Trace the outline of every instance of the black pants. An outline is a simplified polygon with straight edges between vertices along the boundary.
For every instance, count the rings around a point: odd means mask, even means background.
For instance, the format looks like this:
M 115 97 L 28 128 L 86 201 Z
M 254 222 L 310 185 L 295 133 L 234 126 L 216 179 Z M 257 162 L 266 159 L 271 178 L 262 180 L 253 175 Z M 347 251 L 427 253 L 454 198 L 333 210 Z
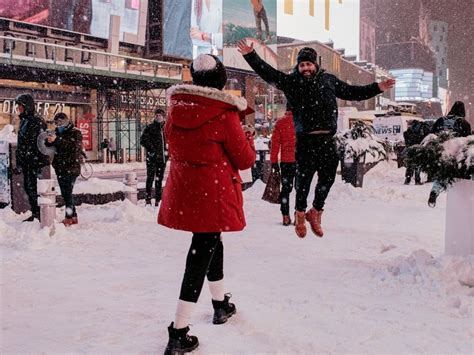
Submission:
M 414 173 L 415 176 L 415 182 L 421 182 L 420 170 L 418 167 L 408 166 L 407 167 L 405 176 L 407 180 L 411 180 L 411 179 Z
M 65 175 L 61 176 L 57 176 L 59 186 L 60 188 L 62 198 L 63 197 L 65 205 L 65 217 L 68 218 L 77 217 L 77 215 L 73 197 L 73 190 L 75 182 L 77 177 L 68 175 L 64 176 Z
M 339 160 L 336 146 L 334 138 L 328 135 L 314 135 L 308 134 L 306 135 L 301 135 L 297 137 L 296 152 L 297 167 L 296 190 L 296 202 L 295 209 L 298 211 L 305 211 L 307 206 L 307 199 L 314 174 L 318 172 L 318 180 L 312 205 L 317 210 L 322 210 L 331 187 L 334 183 Z
M 223 245 L 220 238 L 221 234 L 220 232 L 213 233 L 193 233 L 192 242 L 186 260 L 186 266 L 181 288 L 179 300 L 196 303 L 198 301 L 206 275 L 208 280 L 212 282 L 223 279 Z
M 146 200 L 151 200 L 152 196 L 152 190 L 153 182 L 155 182 L 155 197 L 156 201 L 160 201 L 162 196 L 162 183 L 166 166 L 166 163 L 161 160 L 157 160 L 155 156 L 147 156 L 146 161 L 147 176 L 146 183 Z
M 289 198 L 290 194 L 293 189 L 296 172 L 296 163 L 286 163 L 282 162 L 280 163 L 281 179 L 282 187 L 280 195 L 280 208 L 282 215 L 289 215 L 290 208 L 289 203 Z
M 40 211 L 38 203 L 37 180 L 42 170 L 36 169 L 23 169 L 23 183 L 24 189 L 27 195 L 30 206 L 31 211 L 34 216 L 39 216 Z
M 263 6 L 262 9 L 258 12 L 254 10 L 254 15 L 256 23 L 257 35 L 257 39 L 262 40 L 263 40 L 262 35 L 262 26 L 261 24 L 262 20 L 265 26 L 266 33 L 266 37 L 270 36 L 269 24 L 265 8 Z

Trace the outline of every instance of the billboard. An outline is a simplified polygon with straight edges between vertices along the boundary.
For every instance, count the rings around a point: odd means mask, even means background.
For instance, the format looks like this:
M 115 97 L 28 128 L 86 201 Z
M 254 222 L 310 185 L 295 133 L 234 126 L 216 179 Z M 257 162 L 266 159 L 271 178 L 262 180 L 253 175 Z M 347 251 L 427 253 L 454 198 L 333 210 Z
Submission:
M 223 0 L 163 0 L 163 54 L 166 56 L 189 59 L 193 59 L 198 55 L 203 53 L 216 55 L 222 58 L 223 39 L 222 22 Z
M 224 0 L 223 23 L 224 36 L 223 41 L 224 64 L 229 67 L 241 69 L 252 70 L 242 56 L 237 50 L 236 45 L 241 40 L 245 40 L 248 44 L 252 43 L 259 56 L 275 68 L 277 64 L 277 0 Z
M 334 49 L 345 48 L 346 55 L 359 55 L 359 46 L 360 40 L 359 36 L 360 26 L 360 0 L 276 0 L 278 3 L 278 35 L 305 41 L 334 42 Z
M 395 101 L 421 101 L 433 98 L 433 73 L 422 70 L 424 69 L 414 68 L 409 68 L 405 69 L 389 70 L 396 80 L 395 91 Z
M 132 43 L 144 45 L 144 39 L 145 23 L 139 23 L 146 21 L 146 10 L 147 0 L 14 0 L 0 0 L 0 17 L 33 24 L 47 26 L 64 30 L 82 33 L 101 38 L 109 38 L 110 16 L 115 15 L 120 16 L 120 40 L 128 42 L 127 38 L 133 38 Z M 11 6 L 14 1 L 15 6 Z

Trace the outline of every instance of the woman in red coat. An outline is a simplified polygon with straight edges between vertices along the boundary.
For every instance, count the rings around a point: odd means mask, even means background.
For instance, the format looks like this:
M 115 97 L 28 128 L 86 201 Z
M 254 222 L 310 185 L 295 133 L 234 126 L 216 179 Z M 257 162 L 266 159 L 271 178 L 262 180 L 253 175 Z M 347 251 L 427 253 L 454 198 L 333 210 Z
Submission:
M 295 148 L 296 144 L 296 139 L 293 120 L 293 116 L 291 111 L 287 109 L 285 115 L 276 122 L 272 135 L 271 142 L 271 153 L 270 158 L 273 171 L 281 171 L 282 188 L 280 195 L 280 208 L 283 218 L 283 225 L 287 226 L 291 224 L 289 200 L 290 194 L 293 188 L 296 172 Z M 278 164 L 278 157 L 280 154 L 280 164 Z
M 245 225 L 240 177 L 238 171 L 250 168 L 254 163 L 256 154 L 251 137 L 242 130 L 239 119 L 239 111 L 244 111 L 247 106 L 245 99 L 222 92 L 227 80 L 225 68 L 217 57 L 203 54 L 197 57 L 191 65 L 191 73 L 194 85 L 180 85 L 170 88 L 167 93 L 169 100 L 168 119 L 165 128 L 171 164 L 165 187 L 158 217 L 158 223 L 170 228 L 192 232 L 193 236 L 186 263 L 175 320 L 168 328 L 169 340 L 165 353 L 186 352 L 194 350 L 198 345 L 197 337 L 188 335 L 188 326 L 192 310 L 197 302 L 206 276 L 208 280 L 214 311 L 213 324 L 224 324 L 236 311 L 235 305 L 229 302 L 230 294 L 224 294 L 223 273 L 223 245 L 221 239 L 221 232 L 241 231 Z

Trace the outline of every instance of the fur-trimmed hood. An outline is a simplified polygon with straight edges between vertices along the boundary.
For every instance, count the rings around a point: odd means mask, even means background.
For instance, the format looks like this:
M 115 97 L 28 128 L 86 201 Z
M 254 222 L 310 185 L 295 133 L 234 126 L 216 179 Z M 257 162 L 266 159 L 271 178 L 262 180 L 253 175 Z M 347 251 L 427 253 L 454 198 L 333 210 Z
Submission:
M 168 116 L 172 123 L 182 128 L 191 129 L 197 128 L 228 111 L 244 111 L 247 107 L 247 103 L 244 98 L 235 96 L 214 88 L 183 84 L 170 87 L 167 91 L 167 97 L 169 104 Z

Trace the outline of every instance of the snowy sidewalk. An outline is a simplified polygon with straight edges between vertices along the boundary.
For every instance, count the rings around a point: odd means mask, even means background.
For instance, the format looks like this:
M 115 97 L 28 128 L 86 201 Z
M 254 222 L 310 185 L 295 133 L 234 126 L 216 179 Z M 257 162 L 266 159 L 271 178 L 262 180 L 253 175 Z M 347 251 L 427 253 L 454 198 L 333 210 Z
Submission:
M 244 193 L 248 227 L 243 232 L 224 235 L 226 284 L 239 311 L 226 325 L 212 326 L 212 306 L 206 284 L 192 322 L 191 333 L 198 336 L 201 344 L 195 354 L 297 354 L 385 353 L 471 354 L 474 336 L 473 317 L 474 289 L 460 284 L 474 275 L 474 258 L 456 258 L 444 256 L 445 193 L 434 210 L 425 206 L 430 186 L 402 186 L 404 170 L 382 162 L 365 176 L 363 189 L 356 189 L 338 180 L 329 196 L 323 220 L 326 234 L 319 240 L 310 234 L 303 240 L 296 238 L 292 227 L 281 227 L 279 206 L 261 201 L 264 185 L 259 183 Z M 167 340 L 166 328 L 173 319 L 186 255 L 190 241 L 189 233 L 168 230 L 156 224 L 157 210 L 133 205 L 125 201 L 99 206 L 80 206 L 78 210 L 80 225 L 67 229 L 59 224 L 51 237 L 47 229 L 40 230 L 38 223 L 26 224 L 9 209 L 0 210 L 0 244 L 2 259 L 1 290 L 2 354 L 32 353 L 143 354 L 163 353 Z

